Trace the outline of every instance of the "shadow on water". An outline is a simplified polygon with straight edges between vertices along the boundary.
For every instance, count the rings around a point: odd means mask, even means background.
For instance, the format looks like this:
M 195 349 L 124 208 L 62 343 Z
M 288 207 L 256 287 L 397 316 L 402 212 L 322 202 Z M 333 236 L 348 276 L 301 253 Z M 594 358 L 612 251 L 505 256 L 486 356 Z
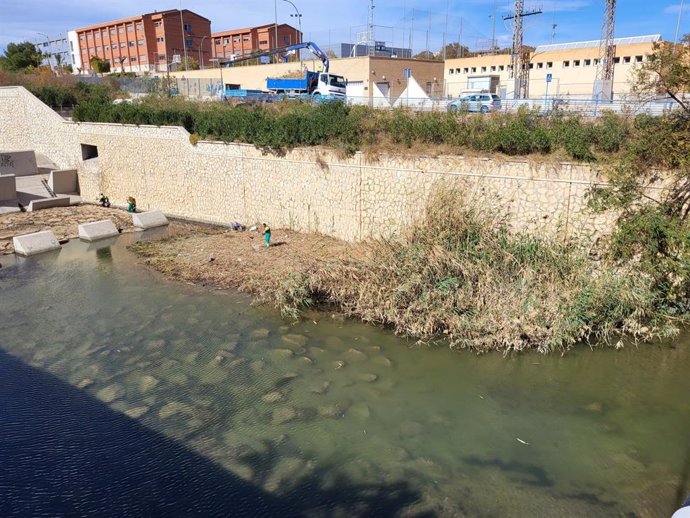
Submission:
M 325 472 L 316 471 L 296 482 L 287 496 L 275 496 L 243 480 L 204 457 L 127 417 L 50 374 L 29 366 L 0 350 L 0 516 L 72 516 L 76 515 L 121 516 L 314 516 L 331 515 L 334 508 L 348 516 L 393 516 L 420 498 L 403 482 L 386 485 L 358 485 L 340 477 L 330 490 L 322 488 L 320 483 Z
M 537 465 L 533 465 L 512 461 L 507 463 L 496 458 L 488 459 L 484 459 L 474 456 L 468 456 L 462 459 L 467 464 L 484 468 L 491 467 L 496 468 L 505 473 L 519 477 L 518 482 L 526 485 L 547 488 L 553 487 L 554 483 L 545 470 Z

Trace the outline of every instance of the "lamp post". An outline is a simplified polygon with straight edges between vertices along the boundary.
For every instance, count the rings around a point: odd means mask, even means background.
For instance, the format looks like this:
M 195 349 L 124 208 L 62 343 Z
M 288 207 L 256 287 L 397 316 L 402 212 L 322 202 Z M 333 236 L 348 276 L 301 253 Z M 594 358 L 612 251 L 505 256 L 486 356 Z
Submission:
M 202 71 L 204 68 L 203 61 L 203 57 L 202 52 L 203 44 L 204 40 L 209 36 L 206 35 L 202 37 L 201 42 L 199 48 L 199 56 L 200 64 Z
M 298 19 L 298 25 L 299 29 L 296 40 L 296 43 L 302 43 L 302 38 L 301 19 L 302 15 L 299 11 L 295 4 L 290 0 L 283 0 L 291 5 L 295 10 L 295 14 L 291 14 L 290 16 Z M 300 69 L 303 69 L 302 54 L 300 51 Z M 277 41 L 276 44 L 277 46 Z
M 182 1 L 180 0 L 180 14 L 181 30 L 183 50 L 185 59 L 185 70 L 188 71 L 188 61 L 186 40 L 185 33 L 185 26 L 183 18 Z
M 225 100 L 225 86 L 223 76 L 223 61 L 225 58 L 226 49 L 226 45 L 224 43 L 222 46 L 222 57 L 219 61 L 220 72 L 221 80 L 221 100 Z

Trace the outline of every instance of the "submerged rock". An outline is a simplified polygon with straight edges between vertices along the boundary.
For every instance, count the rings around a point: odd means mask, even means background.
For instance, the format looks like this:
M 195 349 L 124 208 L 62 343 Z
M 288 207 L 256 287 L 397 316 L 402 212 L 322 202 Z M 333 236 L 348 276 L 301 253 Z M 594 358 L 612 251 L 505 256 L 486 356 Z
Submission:
M 264 489 L 271 493 L 281 492 L 281 489 L 286 489 L 291 486 L 297 481 L 311 471 L 309 463 L 302 459 L 295 457 L 281 457 L 278 461 L 271 473 L 264 484 Z
M 409 437 L 418 435 L 422 433 L 424 429 L 423 425 L 415 421 L 406 421 L 401 425 L 400 429 L 401 435 L 405 437 Z
M 363 361 L 367 359 L 368 358 L 366 354 L 359 350 L 355 348 L 351 348 L 346 351 L 346 356 L 347 354 L 348 358 L 354 361 Z
M 343 416 L 343 411 L 338 404 L 327 405 L 318 407 L 318 413 L 321 417 L 334 418 L 338 418 Z
M 391 367 L 393 362 L 388 358 L 385 356 L 377 356 L 379 357 L 375 357 L 372 361 L 377 364 L 382 365 L 386 367 Z
M 356 379 L 359 381 L 370 383 L 376 382 L 378 379 L 378 375 L 371 373 L 361 373 L 356 375 Z
M 331 365 L 334 370 L 338 370 L 343 368 L 346 366 L 346 362 L 341 360 L 339 360 L 331 362 Z
M 301 347 L 305 346 L 308 340 L 306 336 L 298 334 L 287 334 L 281 337 L 282 342 L 291 347 Z
M 198 351 L 197 351 L 187 354 L 184 359 L 186 363 L 195 363 L 198 359 L 200 352 Z
M 266 363 L 261 360 L 258 360 L 251 362 L 250 367 L 254 372 L 260 372 L 265 369 L 265 364 Z
M 124 412 L 127 416 L 135 419 L 140 417 L 147 413 L 148 412 L 150 408 L 147 406 L 138 406 L 140 407 L 135 407 L 127 410 Z
M 96 394 L 97 398 L 106 403 L 109 403 L 118 399 L 122 397 L 124 393 L 124 389 L 121 385 L 117 384 L 113 384 L 100 390 Z
M 299 414 L 297 410 L 293 407 L 287 406 L 274 409 L 272 413 L 272 423 L 275 425 L 283 424 L 289 422 L 298 418 Z
M 90 378 L 86 378 L 76 384 L 76 388 L 80 389 L 84 389 L 91 386 L 96 382 Z
M 594 402 L 584 407 L 586 408 L 584 409 L 589 412 L 594 413 L 600 414 L 604 412 L 605 408 L 604 409 L 604 404 L 600 402 Z
M 339 348 L 344 347 L 344 343 L 342 339 L 338 337 L 334 336 L 330 336 L 325 339 L 324 342 L 325 345 L 330 348 Z
M 279 349 L 274 349 L 270 352 L 273 357 L 279 359 L 284 359 L 291 358 L 294 354 L 294 353 L 291 349 L 277 348 Z
M 352 417 L 360 421 L 367 420 L 370 416 L 370 409 L 368 405 L 362 402 L 353 404 L 348 410 L 347 413 L 348 417 Z
M 264 395 L 261 399 L 263 402 L 270 403 L 276 403 L 284 400 L 285 399 L 284 394 L 280 393 L 282 392 L 275 391 L 274 392 L 270 392 Z
M 310 392 L 321 395 L 321 394 L 325 394 L 328 390 L 330 386 L 331 382 L 329 381 L 323 381 L 314 385 L 310 388 Z
M 251 335 L 249 335 L 251 339 L 259 339 L 268 337 L 270 333 L 269 329 L 265 328 L 258 328 L 260 329 L 256 329 L 249 334 Z
M 278 388 L 283 386 L 291 382 L 295 379 L 299 377 L 299 374 L 297 373 L 292 372 L 288 372 L 279 377 L 276 381 L 274 385 Z
M 314 363 L 312 359 L 306 356 L 300 356 L 302 357 L 298 358 L 298 361 L 307 365 L 310 365 Z
M 158 415 L 161 419 L 165 419 L 178 414 L 191 414 L 191 407 L 185 403 L 177 402 L 173 401 L 165 405 L 159 410 Z
M 159 381 L 158 379 L 150 375 L 146 375 L 141 378 L 139 386 L 141 392 L 146 392 L 154 388 L 158 385 Z

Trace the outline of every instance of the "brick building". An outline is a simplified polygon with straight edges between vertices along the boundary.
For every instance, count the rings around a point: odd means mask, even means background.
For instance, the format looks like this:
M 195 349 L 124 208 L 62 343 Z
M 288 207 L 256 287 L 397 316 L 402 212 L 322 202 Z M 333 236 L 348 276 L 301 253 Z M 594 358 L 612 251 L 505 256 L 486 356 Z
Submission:
M 256 51 L 262 51 L 295 44 L 302 41 L 302 35 L 299 30 L 287 24 L 279 24 L 277 33 L 278 39 L 276 43 L 276 23 L 240 29 L 222 31 L 213 33 L 213 57 L 220 59 L 229 59 L 233 57 L 240 57 Z
M 200 66 L 207 66 L 211 57 L 211 39 L 210 20 L 186 9 L 182 10 L 174 9 L 150 13 L 89 26 L 70 31 L 68 36 L 74 72 L 84 74 L 92 73 L 91 60 L 95 56 L 110 62 L 111 71 L 139 72 L 167 70 L 175 55 L 184 56 L 186 47 L 187 55 L 199 61 Z M 173 70 L 179 65 L 172 65 Z

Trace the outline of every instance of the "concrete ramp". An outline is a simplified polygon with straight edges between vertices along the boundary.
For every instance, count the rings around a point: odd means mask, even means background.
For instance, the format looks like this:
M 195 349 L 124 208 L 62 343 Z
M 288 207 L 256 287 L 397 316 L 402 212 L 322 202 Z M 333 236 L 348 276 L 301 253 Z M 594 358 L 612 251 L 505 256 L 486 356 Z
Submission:
M 51 230 L 13 237 L 13 243 L 16 255 L 31 256 L 59 249 L 62 247 Z
M 136 213 L 132 214 L 134 227 L 142 229 L 148 229 L 168 225 L 169 223 L 164 214 L 159 210 L 150 211 L 141 213 Z
M 30 202 L 27 211 L 32 212 L 38 210 L 56 207 L 65 207 L 70 206 L 71 200 L 69 196 L 59 196 L 57 197 L 46 198 L 40 199 L 35 199 Z
M 104 220 L 95 222 L 78 225 L 79 238 L 88 241 L 95 241 L 114 237 L 119 235 L 119 231 L 115 225 L 111 220 Z

